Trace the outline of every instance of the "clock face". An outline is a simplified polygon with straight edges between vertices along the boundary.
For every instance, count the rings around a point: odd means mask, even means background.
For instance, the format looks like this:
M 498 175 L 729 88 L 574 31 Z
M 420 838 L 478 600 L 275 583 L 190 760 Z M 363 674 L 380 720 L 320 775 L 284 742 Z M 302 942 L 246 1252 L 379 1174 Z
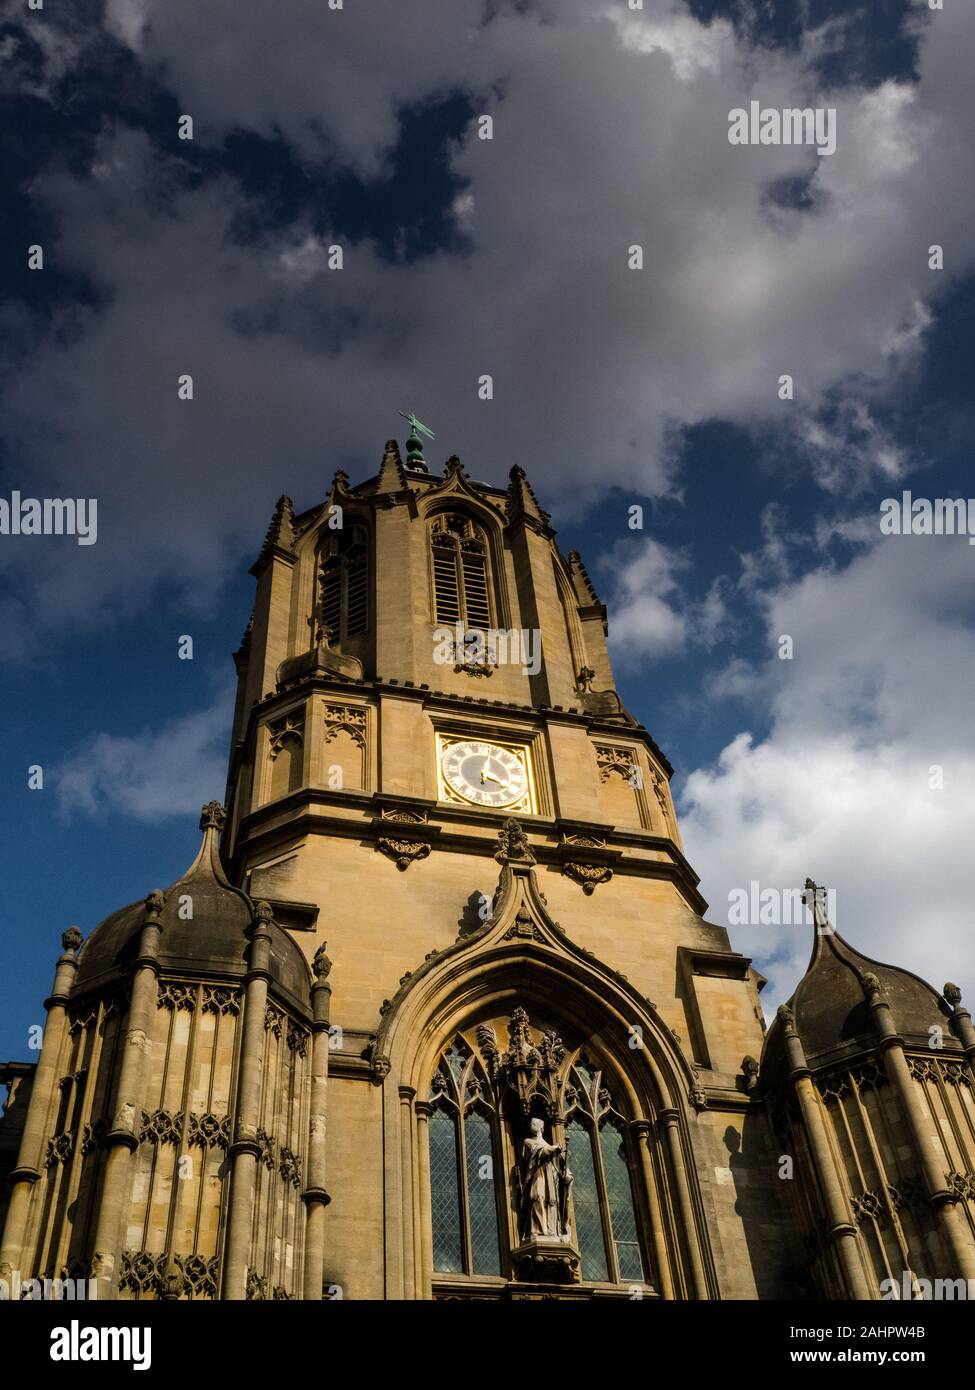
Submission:
M 441 766 L 444 781 L 457 795 L 474 804 L 494 808 L 508 807 L 524 800 L 528 793 L 528 776 L 524 761 L 509 750 L 476 740 L 450 744 L 443 753 Z

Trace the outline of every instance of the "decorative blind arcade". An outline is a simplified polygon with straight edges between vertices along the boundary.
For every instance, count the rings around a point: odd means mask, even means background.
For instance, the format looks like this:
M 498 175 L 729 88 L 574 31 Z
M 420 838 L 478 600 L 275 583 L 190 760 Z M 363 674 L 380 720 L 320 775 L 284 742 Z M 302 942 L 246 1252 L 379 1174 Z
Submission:
M 449 514 L 435 517 L 432 527 L 432 542 L 437 621 L 453 624 L 459 621 L 468 629 L 486 629 L 491 627 L 486 568 L 486 548 L 482 537 L 473 523 L 463 516 Z
M 321 574 L 321 626 L 328 631 L 331 641 L 338 642 L 365 632 L 368 626 L 368 544 L 366 530 L 361 526 L 356 525 L 331 537 L 323 554 Z

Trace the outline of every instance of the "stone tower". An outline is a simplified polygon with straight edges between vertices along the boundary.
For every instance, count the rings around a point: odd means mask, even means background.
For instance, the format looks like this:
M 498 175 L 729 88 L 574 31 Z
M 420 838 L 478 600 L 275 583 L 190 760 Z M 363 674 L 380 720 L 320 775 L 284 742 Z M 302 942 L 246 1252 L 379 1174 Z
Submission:
M 349 1297 L 413 1298 L 460 1292 L 490 1296 L 548 1280 L 570 1295 L 590 1291 L 700 1298 L 771 1293 L 777 1284 L 776 1225 L 759 1187 L 769 1137 L 742 1076 L 742 1058 L 761 1051 L 760 980 L 718 927 L 707 924 L 695 874 L 683 856 L 664 754 L 619 701 L 607 651 L 607 614 L 577 553 L 564 556 L 522 469 L 513 467 L 506 490 L 470 480 L 456 457 L 434 475 L 412 437 L 405 463 L 391 440 L 375 477 L 355 487 L 339 472 L 324 504 L 296 517 L 282 497 L 256 565 L 256 608 L 240 651 L 224 854 L 235 882 L 271 907 L 309 957 L 325 939 L 334 962 L 328 1112 L 327 1280 Z M 573 1240 L 554 1254 L 522 1247 L 517 1168 L 526 1122 L 538 1112 L 549 1140 L 569 1141 Z M 556 1035 L 565 1054 L 546 1084 L 514 1086 L 502 1063 L 517 1032 L 528 1049 Z M 757 1272 L 742 1214 L 752 1206 L 770 1254 Z
M 225 807 L 204 807 L 200 854 L 173 886 L 115 912 L 90 933 L 64 932 L 38 1065 L 8 1064 L 11 1097 L 0 1130 L 0 1165 L 10 1169 L 0 1279 L 91 1279 L 100 1297 L 194 1299 L 645 1298 L 649 1299 L 878 1298 L 886 1280 L 974 1277 L 975 1031 L 954 985 L 940 995 L 915 977 L 857 955 L 817 912 L 810 970 L 765 1037 L 757 973 L 712 923 L 681 845 L 664 754 L 615 693 L 604 609 L 577 553 L 563 554 L 522 469 L 513 467 L 506 490 L 469 479 L 456 457 L 432 474 L 412 433 L 405 462 L 390 441 L 376 476 L 354 486 L 339 472 L 324 503 L 300 515 L 281 498 L 254 568 L 257 601 L 241 647 Z

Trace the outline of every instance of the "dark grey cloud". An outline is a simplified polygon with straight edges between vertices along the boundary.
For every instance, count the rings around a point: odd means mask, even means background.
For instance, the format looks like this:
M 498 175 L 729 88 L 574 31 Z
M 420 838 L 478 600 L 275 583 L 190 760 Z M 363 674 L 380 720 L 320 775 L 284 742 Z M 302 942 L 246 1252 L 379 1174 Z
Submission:
M 466 245 L 398 266 L 367 240 L 344 243 L 344 269 L 327 270 L 330 208 L 282 226 L 229 169 L 207 176 L 156 133 L 108 120 L 85 167 L 50 165 L 31 188 L 41 217 L 49 217 L 48 263 L 94 286 L 91 305 L 52 306 L 53 326 L 5 379 L 9 484 L 100 497 L 97 565 L 65 550 L 4 551 L 13 592 L 5 615 L 28 645 L 51 625 L 109 621 L 171 587 L 183 601 L 206 603 L 232 560 L 259 542 L 268 505 L 284 489 L 305 505 L 321 498 L 334 468 L 371 469 L 399 408 L 411 404 L 434 420 L 443 454 L 459 451 L 476 476 L 502 478 L 513 461 L 525 464 L 556 513 L 585 509 L 608 485 L 651 496 L 679 488 L 681 429 L 712 417 L 786 433 L 823 487 L 844 491 L 854 478 L 894 478 L 906 461 L 871 413 L 918 359 L 936 290 L 971 264 L 975 239 L 961 189 L 972 183 L 972 151 L 962 134 L 974 100 L 962 54 L 975 28 L 975 13 L 957 8 L 930 21 L 922 40 L 919 81 L 826 92 L 817 87 L 814 38 L 809 51 L 754 49 L 723 20 L 703 26 L 680 6 L 661 3 L 638 12 L 574 1 L 498 9 L 486 24 L 478 7 L 349 6 L 343 12 L 241 3 L 216 8 L 114 0 L 107 9 L 114 36 L 194 113 L 202 145 L 240 127 L 281 134 L 304 157 L 375 167 L 396 136 L 398 110 L 460 83 L 494 120 L 494 140 L 478 140 L 475 122 L 452 154 L 460 192 L 453 213 Z M 755 93 L 769 106 L 826 100 L 838 106 L 839 148 L 828 160 L 802 149 L 729 147 L 726 113 Z M 788 177 L 810 178 L 820 194 L 811 207 L 768 207 L 768 187 Z M 926 266 L 930 242 L 945 244 L 948 269 L 941 279 Z M 777 401 L 779 374 L 795 377 L 796 401 Z M 193 374 L 194 402 L 177 400 L 176 379 Z M 643 246 L 645 270 L 626 268 L 630 245 Z M 481 375 L 494 378 L 494 400 L 477 399 Z

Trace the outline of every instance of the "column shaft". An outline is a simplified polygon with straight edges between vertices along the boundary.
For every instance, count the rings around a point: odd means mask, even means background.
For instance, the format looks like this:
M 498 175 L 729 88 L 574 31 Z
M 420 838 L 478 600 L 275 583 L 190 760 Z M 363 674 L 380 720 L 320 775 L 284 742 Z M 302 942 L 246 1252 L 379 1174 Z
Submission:
M 969 1281 L 975 1277 L 975 1252 L 967 1225 L 958 1206 L 958 1197 L 948 1186 L 944 1155 L 932 1132 L 932 1123 L 925 1115 L 919 1091 L 911 1074 L 889 1002 L 879 979 L 873 972 L 866 972 L 860 981 L 873 1014 L 888 1077 L 901 1106 L 923 1172 L 936 1222 L 955 1261 L 957 1274 Z
M 416 1290 L 418 1298 L 428 1300 L 432 1298 L 433 1260 L 432 1237 L 432 1220 L 429 1153 L 429 1117 L 432 1109 L 429 1103 L 417 1101 L 414 1106 L 416 1123 L 419 1207 L 421 1263 Z
M 678 1126 L 678 1113 L 676 1109 L 669 1109 L 661 1112 L 661 1120 L 666 1133 L 666 1140 L 676 1187 L 679 1207 L 691 1266 L 691 1285 L 695 1299 L 706 1300 L 709 1296 L 693 1207 L 686 1171 Z
M 917 1086 L 911 1075 L 903 1049 L 899 1042 L 892 1041 L 884 1048 L 887 1074 L 901 1102 L 922 1168 L 936 1220 L 955 1261 L 957 1274 L 967 1280 L 975 1280 L 975 1254 L 968 1229 L 957 1203 L 957 1196 L 948 1188 L 945 1160 L 931 1132 L 932 1124 L 924 1115 Z
M 239 1084 L 234 1139 L 230 1149 L 230 1191 L 222 1289 L 225 1300 L 245 1300 L 247 1293 L 247 1276 L 253 1224 L 259 1146 L 257 1140 L 261 1078 L 264 1064 L 265 1018 L 268 994 L 271 908 L 262 902 L 256 905 L 256 915 L 252 930 L 249 967 L 245 985 Z
M 76 952 L 81 943 L 81 932 L 71 927 L 62 938 L 64 951 L 57 963 L 52 993 L 46 1003 L 47 1015 L 16 1166 L 11 1176 L 12 1187 L 0 1250 L 0 1277 L 8 1278 L 12 1271 L 21 1269 L 28 1224 L 31 1192 L 40 1175 L 53 1101 L 57 1089 L 66 1024 L 67 1001 L 77 968 Z M 40 1271 L 21 1271 L 24 1277 L 31 1277 Z
M 864 1271 L 857 1243 L 857 1232 L 845 1187 L 840 1182 L 820 1108 L 820 1100 L 807 1073 L 793 1077 L 794 1085 L 826 1209 L 830 1236 L 836 1248 L 850 1299 L 867 1300 L 872 1296 Z
M 650 1146 L 653 1136 L 650 1121 L 636 1121 L 631 1127 L 638 1148 L 650 1222 L 650 1233 L 660 1292 L 664 1299 L 674 1300 L 674 1289 L 659 1197 Z
M 316 982 L 312 987 L 312 1072 L 310 1086 L 310 1107 L 306 1186 L 304 1196 L 307 1212 L 305 1236 L 303 1295 L 305 1300 L 321 1300 L 323 1296 L 325 1251 L 325 1210 L 329 1200 L 326 1188 L 326 1124 L 329 1051 L 329 1018 L 330 988 L 325 981 L 330 964 L 322 966 L 319 974 L 319 963 L 326 961 L 323 947 L 315 959 Z
M 411 1088 L 402 1085 L 399 1089 L 400 1107 L 400 1162 L 403 1210 L 404 1278 L 404 1299 L 415 1300 L 415 1251 L 413 1230 L 414 1208 L 413 1194 L 414 1188 L 413 1159 L 413 1103 L 416 1092 Z
M 127 1203 L 130 1197 L 132 1176 L 131 1157 L 138 1146 L 144 1105 L 153 1020 L 155 1015 L 158 986 L 158 959 L 161 928 L 158 918 L 164 904 L 163 894 L 157 890 L 146 898 L 147 920 L 141 931 L 139 955 L 133 976 L 112 1125 L 105 1139 L 106 1158 L 95 1233 L 92 1276 L 96 1282 L 96 1297 L 105 1301 L 115 1296 L 117 1284 L 120 1234 Z

